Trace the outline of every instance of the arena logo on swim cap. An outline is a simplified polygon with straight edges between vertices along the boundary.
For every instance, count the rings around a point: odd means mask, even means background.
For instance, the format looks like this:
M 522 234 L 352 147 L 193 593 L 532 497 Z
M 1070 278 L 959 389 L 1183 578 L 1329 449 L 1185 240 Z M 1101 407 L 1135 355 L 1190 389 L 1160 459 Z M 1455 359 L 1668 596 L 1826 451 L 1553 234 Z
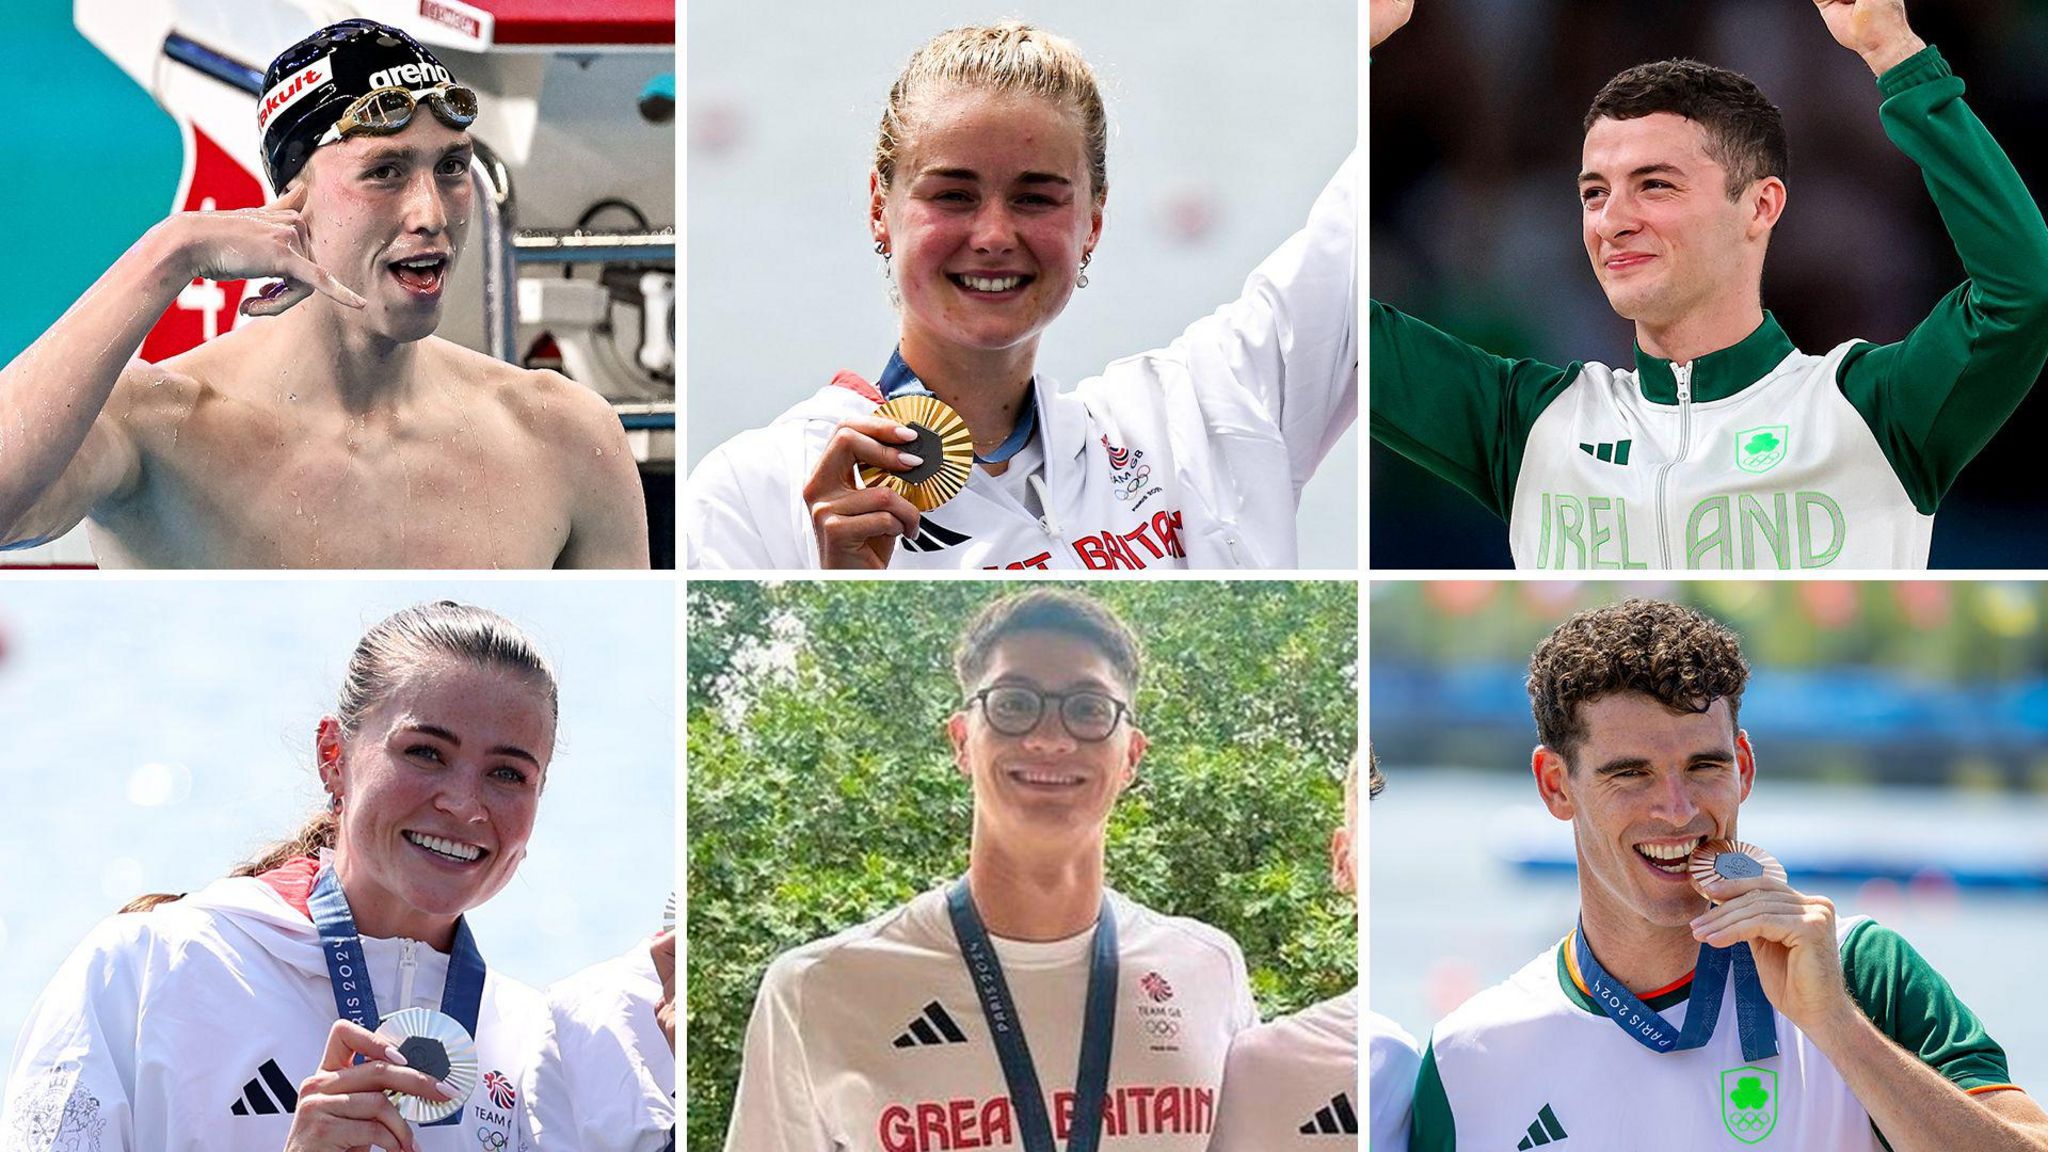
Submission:
M 408 63 L 377 71 L 366 77 L 365 85 L 372 90 L 389 87 L 427 87 L 454 83 L 453 78 L 446 68 L 437 64 L 421 63 Z
M 316 89 L 332 81 L 334 74 L 332 66 L 333 58 L 330 54 L 285 77 L 263 95 L 258 112 L 259 130 L 265 130 L 270 119 Z

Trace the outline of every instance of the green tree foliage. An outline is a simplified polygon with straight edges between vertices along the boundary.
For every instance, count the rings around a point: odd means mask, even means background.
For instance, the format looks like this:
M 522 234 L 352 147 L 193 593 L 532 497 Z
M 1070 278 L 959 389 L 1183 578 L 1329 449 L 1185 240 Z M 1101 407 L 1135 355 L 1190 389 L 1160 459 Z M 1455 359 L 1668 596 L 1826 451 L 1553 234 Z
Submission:
M 721 1148 L 753 997 L 768 962 L 779 952 L 865 921 L 964 871 L 971 811 L 968 785 L 954 767 L 943 725 L 962 697 L 950 664 L 959 629 L 983 603 L 1017 585 L 844 581 L 771 584 L 692 581 L 688 606 L 688 1139 L 695 1148 Z M 1084 586 L 1133 626 L 1147 654 L 1136 713 L 1151 742 L 1138 785 L 1123 798 L 1109 830 L 1110 883 L 1142 904 L 1219 926 L 1243 945 L 1263 1014 L 1291 1011 L 1355 985 L 1354 907 L 1331 889 L 1327 871 L 1329 831 L 1342 819 L 1341 772 L 1356 743 L 1357 588 L 1346 582 L 1152 582 Z

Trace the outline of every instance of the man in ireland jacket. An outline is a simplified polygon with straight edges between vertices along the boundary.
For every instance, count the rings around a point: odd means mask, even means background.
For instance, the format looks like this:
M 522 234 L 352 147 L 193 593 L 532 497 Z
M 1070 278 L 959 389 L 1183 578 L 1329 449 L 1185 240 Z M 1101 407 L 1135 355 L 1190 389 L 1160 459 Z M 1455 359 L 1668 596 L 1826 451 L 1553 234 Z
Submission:
M 1465 490 L 1506 520 L 1517 567 L 1551 569 L 1925 568 L 1936 507 L 1958 474 L 2013 412 L 2048 362 L 2048 225 L 2010 161 L 1963 100 L 1964 84 L 1908 24 L 1903 0 L 1814 0 L 1831 35 L 1862 58 L 1877 78 L 1884 132 L 1920 169 L 1969 277 L 1897 344 L 1850 341 L 1817 356 L 1797 349 L 1760 300 L 1764 253 L 1788 201 L 1786 136 L 1779 112 L 1747 78 L 1687 59 L 1639 65 L 1610 80 L 1588 110 L 1579 191 L 1583 245 L 1612 307 L 1636 326 L 1634 368 L 1586 362 L 1559 367 L 1487 354 L 1375 300 L 1371 320 L 1371 431 L 1380 441 Z M 1373 0 L 1375 43 L 1405 20 L 1406 0 Z

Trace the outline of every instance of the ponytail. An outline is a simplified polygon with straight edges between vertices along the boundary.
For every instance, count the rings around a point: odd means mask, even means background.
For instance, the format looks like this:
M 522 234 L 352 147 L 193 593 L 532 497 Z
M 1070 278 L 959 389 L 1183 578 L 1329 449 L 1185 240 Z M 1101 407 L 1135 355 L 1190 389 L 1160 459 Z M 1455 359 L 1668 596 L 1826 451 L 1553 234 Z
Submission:
M 338 815 L 331 809 L 324 809 L 307 822 L 292 838 L 275 843 L 262 851 L 252 860 L 238 866 L 229 873 L 229 877 L 253 877 L 272 870 L 296 859 L 316 855 L 323 848 L 332 849 L 336 843 L 338 827 Z M 155 908 L 184 898 L 185 893 L 154 893 L 135 898 L 119 910 L 124 914 L 150 911 Z
M 371 628 L 359 642 L 350 659 L 335 713 L 344 735 L 352 737 L 364 715 L 388 695 L 405 671 L 432 656 L 448 656 L 486 667 L 508 669 L 528 675 L 545 689 L 551 724 L 558 712 L 558 691 L 552 668 L 530 639 L 509 620 L 488 610 L 443 600 L 402 609 Z M 292 838 L 276 843 L 229 873 L 229 877 L 252 877 L 338 844 L 339 810 L 330 807 L 313 816 Z M 142 912 L 182 898 L 184 894 L 157 893 L 139 897 L 121 908 L 122 912 Z

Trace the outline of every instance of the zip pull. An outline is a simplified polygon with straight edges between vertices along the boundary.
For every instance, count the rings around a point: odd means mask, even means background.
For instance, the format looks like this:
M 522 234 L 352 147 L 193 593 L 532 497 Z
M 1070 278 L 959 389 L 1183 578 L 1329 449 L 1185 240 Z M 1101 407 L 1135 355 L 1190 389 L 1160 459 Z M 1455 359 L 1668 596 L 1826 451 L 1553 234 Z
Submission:
M 1040 519 L 1041 528 L 1056 539 L 1060 538 L 1060 527 L 1054 515 L 1052 501 L 1042 477 L 1035 471 L 1027 476 L 1027 482 L 1037 494 L 1043 513 Z
M 417 954 L 418 942 L 411 939 L 401 939 L 400 974 L 400 991 L 397 1009 L 412 1007 L 414 979 L 417 968 Z
M 1691 402 L 1691 378 L 1694 365 L 1690 362 L 1685 364 L 1674 364 L 1673 368 L 1678 400 L 1682 405 Z

